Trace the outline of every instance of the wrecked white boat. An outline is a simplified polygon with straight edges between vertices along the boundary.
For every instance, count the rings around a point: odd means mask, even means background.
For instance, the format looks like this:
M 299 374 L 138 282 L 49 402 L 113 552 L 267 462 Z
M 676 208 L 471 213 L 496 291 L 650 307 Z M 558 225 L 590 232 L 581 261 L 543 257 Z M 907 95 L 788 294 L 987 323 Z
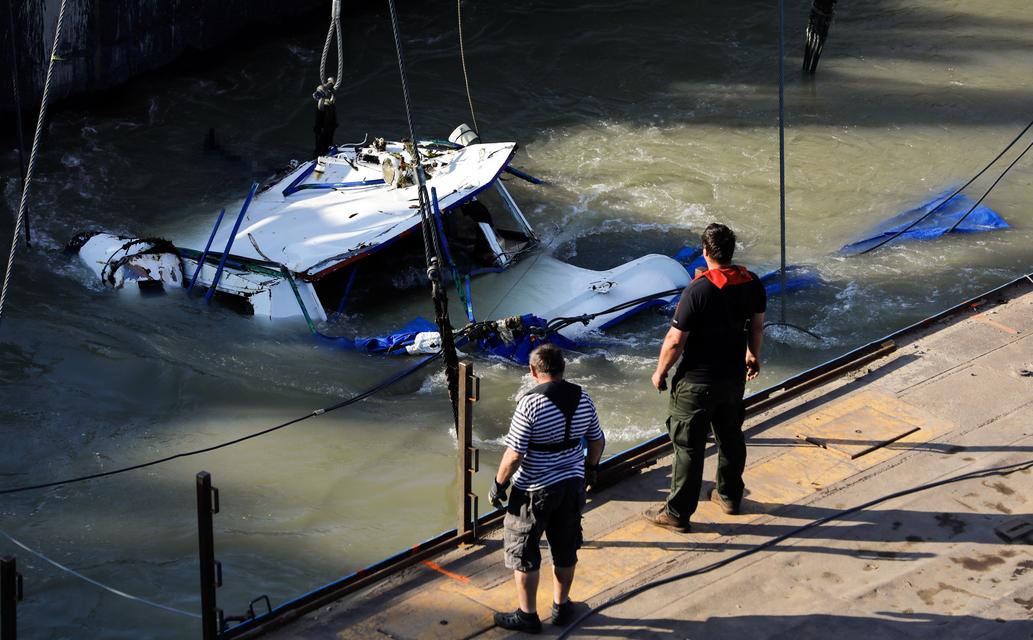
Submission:
M 380 277 L 374 294 L 391 288 L 391 272 L 401 268 L 407 238 L 419 236 L 421 217 L 410 149 L 404 143 L 377 141 L 331 148 L 327 156 L 293 166 L 252 189 L 232 224 L 221 214 L 204 247 L 198 242 L 122 237 L 104 233 L 81 233 L 70 245 L 102 282 L 116 289 L 163 290 L 187 288 L 238 306 L 247 313 L 272 319 L 303 317 L 315 334 L 343 309 L 363 306 L 352 290 L 361 266 L 363 280 Z M 467 321 L 474 322 L 476 313 L 489 313 L 479 321 L 531 316 L 545 321 L 558 317 L 592 316 L 590 320 L 564 327 L 560 332 L 568 340 L 610 325 L 656 300 L 600 315 L 595 314 L 652 295 L 684 287 L 690 278 L 682 263 L 664 255 L 648 255 L 607 271 L 586 270 L 538 253 L 533 261 L 523 259 L 540 251 L 535 232 L 501 180 L 503 171 L 524 175 L 509 166 L 516 149 L 516 143 L 458 144 L 454 142 L 419 142 L 419 151 L 429 192 L 435 204 L 435 219 Z M 416 323 L 392 341 L 358 341 L 359 346 L 372 351 L 433 348 L 433 325 Z

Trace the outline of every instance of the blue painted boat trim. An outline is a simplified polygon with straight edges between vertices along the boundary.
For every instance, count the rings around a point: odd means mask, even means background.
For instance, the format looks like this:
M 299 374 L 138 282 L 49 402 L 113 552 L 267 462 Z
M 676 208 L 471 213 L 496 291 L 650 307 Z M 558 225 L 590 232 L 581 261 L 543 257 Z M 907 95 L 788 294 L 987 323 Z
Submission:
M 221 224 L 226 209 L 222 208 L 218 216 L 209 238 L 204 249 L 201 253 L 197 263 L 197 266 L 189 284 L 187 294 L 189 296 L 196 283 L 215 236 Z

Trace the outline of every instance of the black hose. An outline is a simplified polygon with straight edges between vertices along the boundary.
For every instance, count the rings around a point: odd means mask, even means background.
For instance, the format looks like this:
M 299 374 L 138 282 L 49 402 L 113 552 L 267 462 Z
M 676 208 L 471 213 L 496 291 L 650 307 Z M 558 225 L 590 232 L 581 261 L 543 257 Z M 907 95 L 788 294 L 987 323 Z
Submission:
M 920 223 L 934 213 L 939 210 L 948 202 L 969 186 L 992 166 L 1033 127 L 1033 121 L 1030 121 L 1022 131 L 992 160 L 987 165 L 968 181 L 943 200 L 929 211 L 899 231 L 875 245 L 860 252 L 858 255 L 865 254 L 875 250 L 899 237 Z
M 781 326 L 790 328 L 801 332 L 819 341 L 823 341 L 822 337 L 804 328 L 794 324 L 786 322 L 769 322 L 764 324 L 765 329 L 772 326 Z
M 949 228 L 948 233 L 952 232 L 976 209 L 1004 177 L 1033 146 L 1032 141 L 1006 168 L 983 194 L 962 217 Z
M 440 352 L 428 356 L 407 369 L 389 376 L 373 386 L 358 394 L 330 406 L 315 410 L 307 414 L 266 429 L 222 443 L 199 449 L 175 454 L 146 462 L 104 472 L 33 485 L 4 489 L 0 490 L 0 495 L 5 495 L 77 483 L 120 474 L 156 465 L 177 459 L 189 457 L 225 448 L 293 425 L 317 416 L 323 415 L 358 402 L 394 384 L 415 372 L 439 357 Z
M 779 536 L 729 557 L 699 568 L 658 579 L 639 586 L 583 613 L 558 635 L 557 640 L 561 640 L 569 636 L 577 626 L 593 615 L 654 588 L 713 571 L 760 552 L 812 529 L 893 499 L 965 480 L 1004 475 L 1033 468 L 1033 460 L 1027 460 L 1022 462 L 979 470 L 912 487 L 877 498 L 851 508 L 834 512 L 828 515 L 805 524 Z

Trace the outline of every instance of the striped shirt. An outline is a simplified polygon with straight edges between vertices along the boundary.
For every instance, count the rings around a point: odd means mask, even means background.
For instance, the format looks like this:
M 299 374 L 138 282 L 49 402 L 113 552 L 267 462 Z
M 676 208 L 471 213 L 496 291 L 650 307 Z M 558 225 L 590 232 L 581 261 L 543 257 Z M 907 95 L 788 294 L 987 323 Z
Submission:
M 533 393 L 526 395 L 519 401 L 511 422 L 510 429 L 504 440 L 504 445 L 525 456 L 512 479 L 514 487 L 527 491 L 535 491 L 564 480 L 576 477 L 584 477 L 584 443 L 559 452 L 530 450 L 528 445 L 532 442 L 538 444 L 563 442 L 566 423 L 566 418 L 553 402 L 544 395 Z M 588 394 L 582 391 L 578 406 L 573 415 L 570 432 L 570 439 L 584 438 L 591 441 L 603 439 L 603 435 L 594 404 Z

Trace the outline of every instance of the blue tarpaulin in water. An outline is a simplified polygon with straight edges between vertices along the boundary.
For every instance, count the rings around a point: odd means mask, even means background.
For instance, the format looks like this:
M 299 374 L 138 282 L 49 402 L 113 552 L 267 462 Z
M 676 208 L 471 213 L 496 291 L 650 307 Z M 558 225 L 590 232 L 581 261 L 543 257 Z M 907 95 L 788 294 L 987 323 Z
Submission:
M 335 344 L 350 349 L 380 354 L 387 353 L 391 355 L 407 353 L 404 347 L 412 344 L 417 334 L 425 332 L 438 332 L 437 325 L 426 319 L 419 316 L 393 333 L 385 336 L 375 337 L 360 337 L 354 339 L 317 334 L 322 338 Z
M 819 276 L 804 267 L 796 265 L 787 265 L 786 270 L 786 293 L 807 288 L 820 282 Z M 699 248 L 684 247 L 673 257 L 682 264 L 692 277 L 695 277 L 696 268 L 706 269 L 706 263 Z M 778 269 L 759 277 L 769 298 L 778 295 L 781 289 L 781 282 Z
M 937 238 L 947 233 L 955 223 L 965 215 L 976 201 L 960 193 L 951 198 L 939 209 L 892 241 L 893 243 L 911 240 L 925 240 Z M 846 245 L 839 250 L 841 255 L 852 255 L 860 253 L 875 246 L 896 234 L 937 207 L 950 192 L 946 192 L 910 210 L 904 212 L 884 222 L 860 239 Z M 1009 228 L 1008 224 L 995 212 L 987 206 L 980 204 L 968 215 L 954 231 L 958 233 L 973 233 Z

